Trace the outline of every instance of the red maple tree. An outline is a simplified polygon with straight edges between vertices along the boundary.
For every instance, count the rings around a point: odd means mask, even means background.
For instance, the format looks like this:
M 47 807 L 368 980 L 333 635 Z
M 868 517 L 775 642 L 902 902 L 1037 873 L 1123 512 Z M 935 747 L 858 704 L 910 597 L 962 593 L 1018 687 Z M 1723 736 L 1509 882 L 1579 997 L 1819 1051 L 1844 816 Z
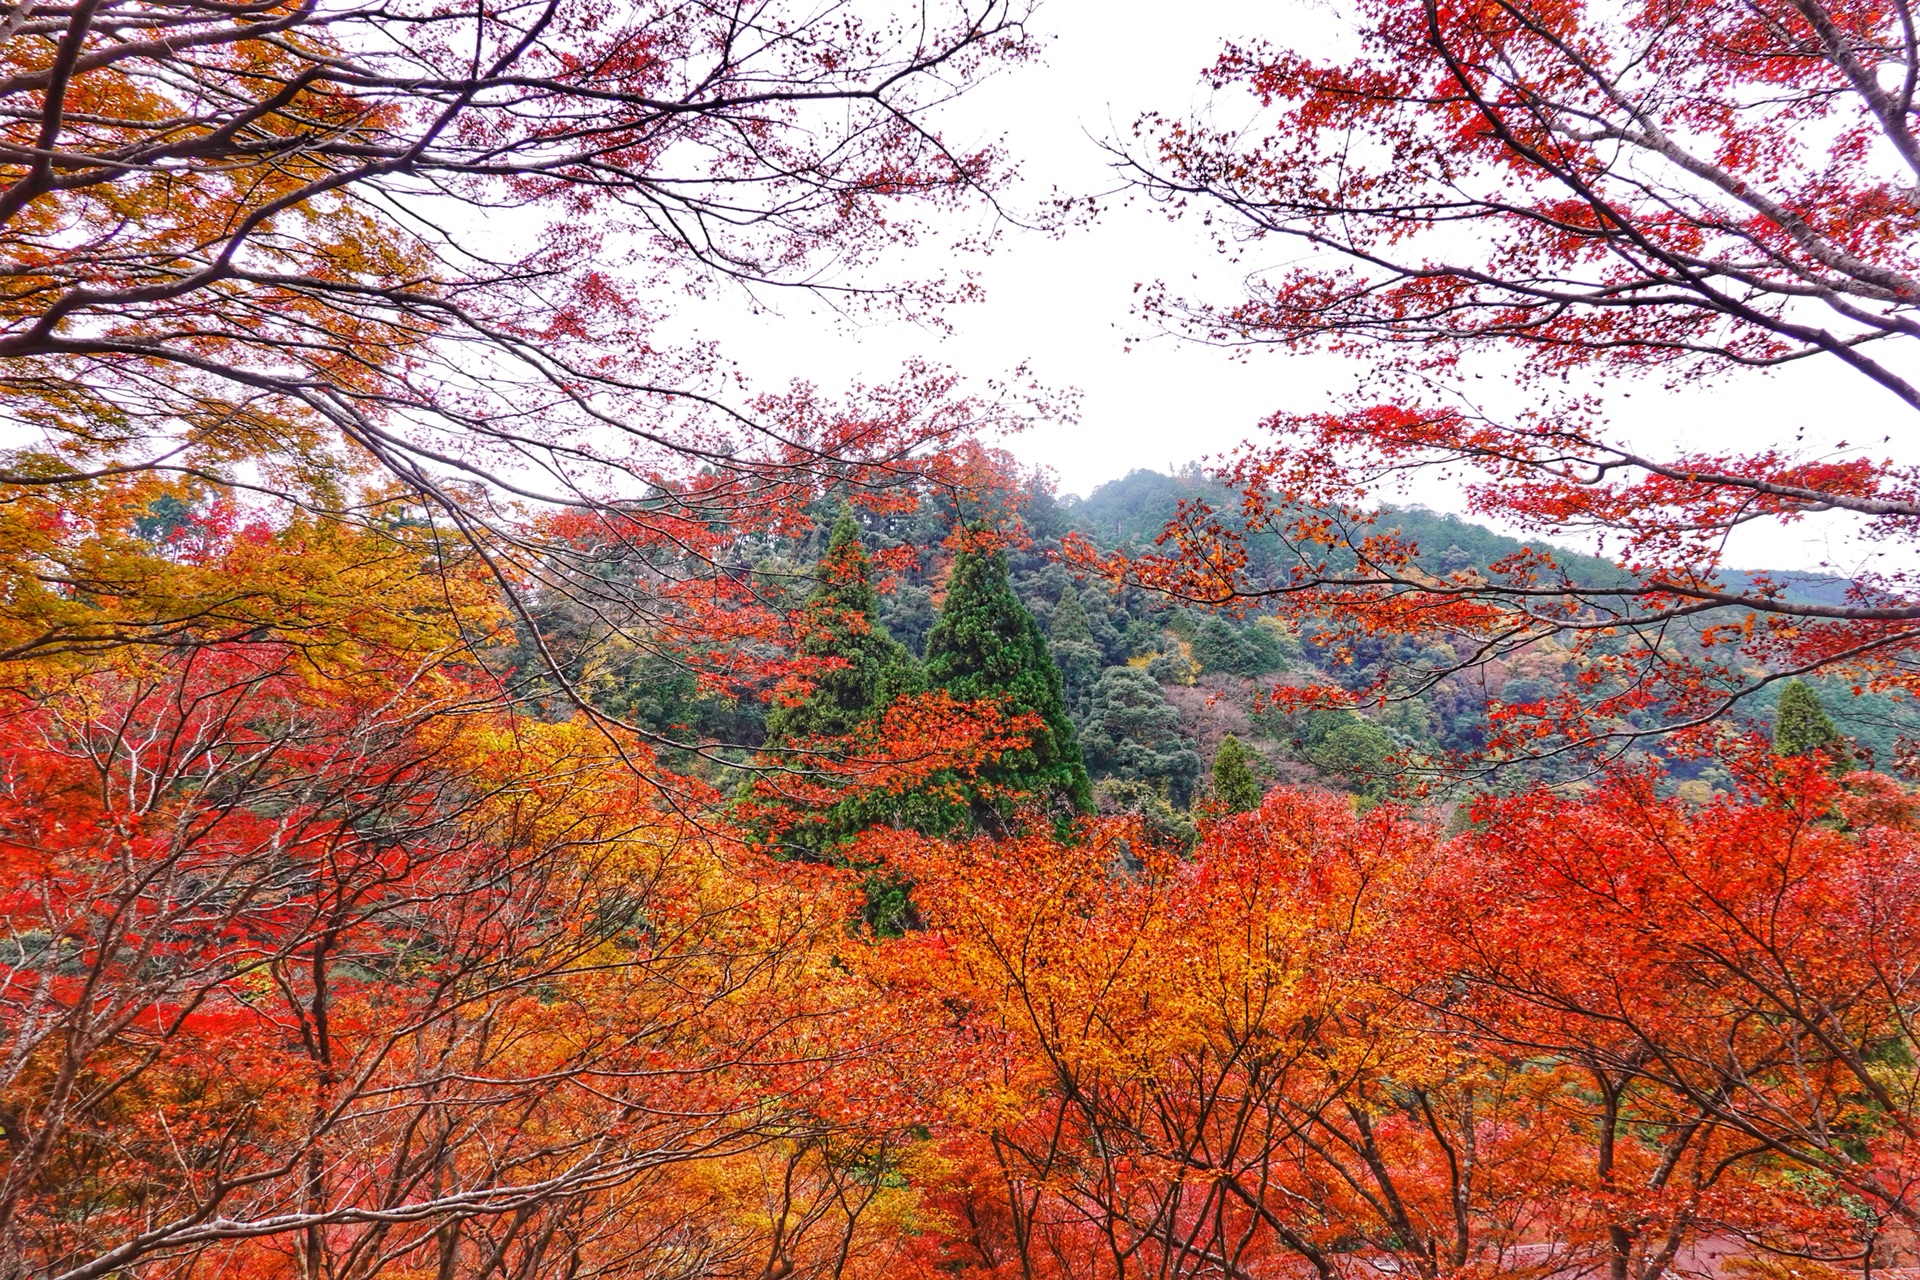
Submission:
M 1275 443 L 1249 446 L 1224 474 L 1244 495 L 1238 511 L 1193 505 L 1169 528 L 1170 550 L 1112 570 L 1193 600 L 1274 605 L 1339 646 L 1358 637 L 1423 633 L 1448 639 L 1453 656 L 1382 672 L 1362 698 L 1413 696 L 1450 673 L 1553 643 L 1568 655 L 1569 694 L 1530 709 L 1554 725 L 1549 735 L 1510 721 L 1505 750 L 1617 749 L 1648 733 L 1710 722 L 1769 681 L 1818 670 L 1876 688 L 1912 690 L 1920 614 L 1909 550 L 1920 525 L 1920 470 L 1857 450 L 1810 456 L 1783 438 L 1740 450 L 1646 452 L 1624 443 L 1606 419 L 1618 378 L 1648 373 L 1678 382 L 1808 360 L 1837 362 L 1914 409 L 1920 402 L 1900 352 L 1916 335 L 1909 312 L 1920 292 L 1913 101 L 1920 54 L 1903 6 L 1650 1 L 1610 7 L 1546 0 L 1369 0 L 1355 10 L 1361 52 L 1343 63 L 1261 45 L 1229 47 L 1210 73 L 1215 88 L 1247 93 L 1265 114 L 1251 131 L 1151 116 L 1141 122 L 1145 150 L 1123 161 L 1148 192 L 1246 242 L 1291 241 L 1309 252 L 1255 280 L 1246 299 L 1218 306 L 1154 294 L 1148 308 L 1209 342 L 1338 350 L 1367 360 L 1370 374 L 1347 408 L 1274 416 Z M 1543 550 L 1449 573 L 1375 513 L 1384 481 L 1426 469 L 1464 476 L 1470 509 L 1541 534 L 1587 533 L 1624 571 L 1597 575 Z M 1843 600 L 1810 600 L 1787 582 L 1727 575 L 1727 536 L 1750 523 L 1807 520 L 1842 512 L 1895 550 L 1891 568 L 1855 576 Z M 1533 402 L 1511 413 L 1470 396 L 1472 369 L 1515 381 Z M 1258 536 L 1277 548 L 1278 568 L 1250 574 L 1246 543 Z

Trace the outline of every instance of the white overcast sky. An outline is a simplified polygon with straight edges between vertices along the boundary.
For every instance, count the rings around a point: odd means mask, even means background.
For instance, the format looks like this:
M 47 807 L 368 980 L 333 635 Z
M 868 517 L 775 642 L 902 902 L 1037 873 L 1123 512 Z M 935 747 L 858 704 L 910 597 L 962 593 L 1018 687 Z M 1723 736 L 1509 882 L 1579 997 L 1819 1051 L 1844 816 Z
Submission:
M 984 380 L 1025 362 L 1045 384 L 1079 389 L 1083 407 L 1077 425 L 1040 427 L 1006 441 L 1020 459 L 1053 470 L 1063 493 L 1081 493 L 1136 468 L 1168 469 L 1229 451 L 1274 410 L 1324 407 L 1350 374 L 1334 359 L 1258 352 L 1246 358 L 1164 337 L 1126 347 L 1142 331 L 1131 312 L 1135 284 L 1160 279 L 1216 300 L 1229 298 L 1247 268 L 1224 265 L 1196 224 L 1169 223 L 1155 208 L 1111 207 L 1095 227 L 1057 238 L 1008 229 L 994 253 L 974 262 L 986 299 L 950 312 L 950 336 L 902 323 L 849 330 L 802 306 L 750 321 L 733 306 L 701 323 L 762 386 L 800 376 L 828 389 L 851 380 L 887 381 L 908 357 L 921 356 Z M 1050 40 L 1043 64 L 1008 69 L 948 112 L 942 130 L 959 146 L 1001 137 L 1023 172 L 1009 203 L 1038 203 L 1054 188 L 1085 193 L 1114 185 L 1095 137 L 1125 136 L 1138 113 L 1151 109 L 1178 115 L 1207 102 L 1199 74 L 1227 39 L 1258 38 L 1320 52 L 1344 43 L 1338 7 L 1318 0 L 1186 0 L 1178 5 L 1115 0 L 1045 0 L 1036 24 Z M 1851 441 L 1914 456 L 1909 416 L 1890 396 L 1835 365 L 1802 365 L 1788 373 L 1742 376 L 1676 397 L 1653 385 L 1633 386 L 1615 416 L 1635 443 L 1653 451 L 1754 446 L 1808 429 L 1810 439 Z M 1735 566 L 1853 570 L 1881 549 L 1847 543 L 1838 528 L 1804 526 L 1753 537 L 1731 555 Z M 1448 494 L 1435 490 L 1408 496 L 1446 508 Z M 926 267 L 937 268 L 945 248 L 929 247 Z

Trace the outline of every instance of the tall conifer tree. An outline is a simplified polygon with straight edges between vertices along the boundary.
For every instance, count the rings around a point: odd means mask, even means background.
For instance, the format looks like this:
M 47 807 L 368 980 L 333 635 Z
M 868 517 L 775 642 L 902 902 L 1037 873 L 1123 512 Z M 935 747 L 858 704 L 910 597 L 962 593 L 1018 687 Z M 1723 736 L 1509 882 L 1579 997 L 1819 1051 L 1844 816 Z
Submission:
M 1077 590 L 1069 584 L 1064 590 L 1053 615 L 1049 651 L 1061 675 L 1065 697 L 1070 711 L 1078 719 L 1084 719 L 1089 695 L 1102 667 L 1102 654 L 1092 636 L 1085 607 Z
M 1833 749 L 1842 744 L 1842 736 L 1827 715 L 1817 693 L 1802 681 L 1792 680 L 1783 687 L 1776 711 L 1773 743 L 1776 754 L 1787 757 L 1803 756 L 1822 749 Z
M 1091 810 L 1091 788 L 1065 703 L 1061 679 L 1038 623 L 1013 593 L 1003 553 L 968 546 L 955 558 L 941 615 L 928 637 L 926 675 L 929 683 L 965 701 L 996 700 L 1009 715 L 1035 714 L 1041 722 L 1026 748 L 1005 753 L 998 762 L 981 771 L 981 781 L 996 790 L 1024 794 L 1083 813 Z
M 871 580 L 871 563 L 861 543 L 859 527 L 851 507 L 843 505 L 832 529 L 827 550 L 814 571 L 818 581 L 806 604 L 808 633 L 797 649 L 804 658 L 839 657 L 846 665 L 818 672 L 809 695 L 797 703 L 774 708 L 767 718 L 768 742 L 775 745 L 848 735 L 885 711 L 895 699 L 923 688 L 921 673 L 909 650 L 891 638 L 879 620 L 879 601 Z
M 828 548 L 816 568 L 817 583 L 805 606 L 808 633 L 797 648 L 801 656 L 842 658 L 845 664 L 816 673 L 810 693 L 797 703 L 776 707 L 766 719 L 769 747 L 796 746 L 846 737 L 883 714 L 897 698 L 923 690 L 924 678 L 911 653 L 890 637 L 879 619 L 877 594 L 871 583 L 871 563 L 862 546 L 858 524 L 850 506 L 843 506 L 830 533 Z M 853 794 L 815 812 L 781 838 L 786 854 L 816 861 L 843 862 L 849 842 L 862 830 L 889 824 L 919 825 L 912 811 L 916 797 Z M 876 931 L 895 935 L 912 922 L 906 887 L 882 872 L 867 877 L 865 919 Z
M 1212 769 L 1213 795 L 1230 813 L 1245 813 L 1260 807 L 1263 791 L 1251 765 L 1251 754 L 1236 736 L 1229 734 L 1224 737 L 1217 750 Z

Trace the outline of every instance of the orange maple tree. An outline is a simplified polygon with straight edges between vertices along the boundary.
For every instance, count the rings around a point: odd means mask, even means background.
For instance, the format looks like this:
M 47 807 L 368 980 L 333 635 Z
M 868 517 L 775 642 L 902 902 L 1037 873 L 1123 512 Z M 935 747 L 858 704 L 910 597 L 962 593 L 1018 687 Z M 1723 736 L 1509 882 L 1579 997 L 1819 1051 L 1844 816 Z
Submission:
M 10 945 L 1 972 L 0 1253 L 9 1272 L 73 1278 L 114 1274 L 633 1274 L 699 1256 L 715 1274 L 837 1273 L 849 1252 L 884 1258 L 903 1211 L 897 1171 L 912 1123 L 905 1091 L 880 1065 L 897 1034 L 862 977 L 834 959 L 853 900 L 843 877 L 821 868 L 796 876 L 680 812 L 701 785 L 665 776 L 643 746 L 577 715 L 556 721 L 517 701 L 490 671 L 486 646 L 508 613 L 478 564 L 437 561 L 417 529 L 274 522 L 216 505 L 144 536 L 121 537 L 128 516 L 153 509 L 152 477 L 119 477 L 79 486 L 55 563 L 88 568 L 85 578 L 50 571 L 34 518 L 6 526 L 13 645 L 0 674 L 0 917 Z
M 1911 1234 L 1920 1217 L 1914 1160 L 1920 1096 L 1913 1055 L 1914 931 L 1920 922 L 1913 810 L 1876 803 L 1880 784 L 1863 777 L 1850 793 L 1814 760 L 1780 761 L 1754 743 L 1729 755 L 1742 789 L 1702 807 L 1662 798 L 1652 773 L 1630 774 L 1572 803 L 1537 794 L 1486 805 L 1484 828 L 1457 841 L 1422 910 L 1423 948 L 1458 984 L 1442 1012 L 1465 1035 L 1487 1029 L 1517 1051 L 1546 1054 L 1588 1073 L 1602 1134 L 1639 1128 L 1644 1148 L 1632 1157 L 1658 1174 L 1643 1194 L 1608 1188 L 1620 1252 L 1662 1260 L 1659 1238 L 1680 1215 L 1703 1210 L 1721 1217 L 1727 1229 L 1780 1249 L 1844 1264 L 1867 1256 L 1876 1238 Z M 1736 1191 L 1722 1180 L 1736 1159 L 1757 1160 L 1766 1177 Z M 1630 1112 L 1651 1103 L 1662 1118 L 1656 1127 Z
M 759 389 L 684 323 L 680 300 L 704 294 L 791 295 L 831 309 L 926 314 L 971 292 L 967 280 L 900 280 L 883 260 L 927 231 L 921 212 L 990 197 L 1002 166 L 992 147 L 960 152 L 943 143 L 927 116 L 998 64 L 1028 55 L 1021 3 L 946 1 L 907 17 L 839 1 L 605 6 L 568 0 L 477 9 L 437 3 L 349 8 L 83 1 L 24 13 L 0 33 L 0 374 L 10 422 L 40 439 L 0 465 L 10 491 L 155 470 L 355 519 L 371 519 L 365 487 L 469 545 L 533 633 L 558 600 L 667 655 L 676 612 L 640 584 L 705 579 L 704 591 L 740 593 L 742 540 L 789 525 L 828 486 L 866 489 L 963 478 L 970 463 L 949 451 L 984 422 L 1017 418 L 1026 408 L 959 395 L 952 376 L 916 362 L 894 383 L 831 397 L 810 386 Z M 537 643 L 533 655 L 585 710 L 558 657 Z
M 905 946 L 896 983 L 940 993 L 925 1035 L 946 1040 L 941 1111 L 952 1176 L 933 1201 L 945 1216 L 938 1257 L 998 1275 L 1261 1275 L 1292 1267 L 1332 1280 L 1362 1266 L 1428 1276 L 1553 1274 L 1590 1269 L 1645 1280 L 1700 1263 L 1702 1247 L 1836 1266 L 1885 1265 L 1914 1239 L 1912 965 L 1914 825 L 1842 817 L 1844 791 L 1819 768 L 1746 752 L 1748 791 L 1702 809 L 1657 796 L 1649 778 L 1620 778 L 1573 804 L 1542 791 L 1485 806 L 1480 828 L 1453 839 L 1386 807 L 1356 818 L 1343 797 L 1275 790 L 1258 812 L 1209 822 L 1190 858 L 1153 852 L 1137 827 L 1101 825 L 1072 847 L 1033 837 L 936 851 L 896 842 L 891 855 L 915 876 L 930 932 Z

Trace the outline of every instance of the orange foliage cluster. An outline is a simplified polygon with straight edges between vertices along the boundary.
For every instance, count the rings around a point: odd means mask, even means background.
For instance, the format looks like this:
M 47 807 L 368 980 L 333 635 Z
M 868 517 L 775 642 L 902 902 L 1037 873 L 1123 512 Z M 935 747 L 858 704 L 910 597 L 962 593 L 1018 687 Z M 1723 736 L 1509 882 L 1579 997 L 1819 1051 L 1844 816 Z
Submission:
M 43 434 L 0 466 L 0 1276 L 58 1280 L 554 1280 L 925 1276 L 1246 1278 L 1666 1276 L 1719 1253 L 1816 1277 L 1912 1260 L 1920 1218 L 1920 803 L 1899 783 L 1712 739 L 1741 790 L 1701 806 L 1667 797 L 1656 775 L 1617 771 L 1575 797 L 1536 790 L 1482 802 L 1453 835 L 1422 813 L 1286 789 L 1170 850 L 1138 821 L 1004 821 L 979 839 L 935 840 L 880 822 L 835 866 L 774 860 L 762 846 L 832 800 L 960 781 L 1022 743 L 1033 722 L 937 693 L 901 699 L 849 738 L 759 755 L 621 723 L 581 689 L 598 651 L 654 655 L 724 695 L 796 697 L 836 659 L 797 651 L 820 624 L 764 588 L 754 558 L 841 492 L 874 509 L 992 486 L 1005 460 L 971 440 L 1004 413 L 926 365 L 847 397 L 737 392 L 710 351 L 656 348 L 648 288 L 734 281 L 917 309 L 966 293 L 965 285 L 870 286 L 826 274 L 914 240 L 902 197 L 951 201 L 992 180 L 994 155 L 951 152 L 922 117 L 989 67 L 1030 51 L 1020 4 L 927 4 L 894 21 L 846 3 L 258 5 L 78 2 L 14 7 L 0 39 L 0 374 L 8 421 Z M 1894 6 L 1367 2 L 1369 59 L 1348 68 L 1236 50 L 1216 70 L 1286 116 L 1284 150 L 1171 129 L 1162 192 L 1212 198 L 1366 262 L 1375 275 L 1306 270 L 1212 323 L 1235 335 L 1407 346 L 1391 372 L 1445 373 L 1471 344 L 1519 340 L 1536 375 L 1622 350 L 1640 364 L 1836 355 L 1920 405 L 1863 344 L 1909 327 L 1911 182 L 1842 182 L 1876 137 L 1903 151 L 1910 105 L 1847 55 L 1899 46 Z M 1494 659 L 1564 637 L 1588 663 L 1547 722 L 1560 737 L 1602 742 L 1635 710 L 1704 722 L 1752 680 L 1711 653 L 1911 688 L 1911 577 L 1870 581 L 1828 616 L 1759 585 L 1727 599 L 1705 547 L 1742 520 L 1848 509 L 1903 537 L 1918 519 L 1911 471 L 1759 454 L 1655 461 L 1619 452 L 1575 416 L 1508 426 L 1404 402 L 1283 422 L 1289 442 L 1241 462 L 1242 522 L 1185 511 L 1170 555 L 1104 568 L 1209 603 L 1265 595 L 1342 642 L 1435 629 Z M 1543 553 L 1443 579 L 1350 513 L 1381 475 L 1439 459 L 1483 466 L 1482 508 L 1615 530 L 1640 581 L 1619 589 L 1571 585 Z M 1454 219 L 1431 198 L 1489 177 L 1500 277 L 1398 261 L 1412 224 Z M 1595 157 L 1653 143 L 1658 122 L 1711 156 L 1665 155 L 1746 212 L 1679 215 Z M 926 926 L 889 941 L 862 930 L 853 868 L 890 875 Z M 1621 638 L 1726 603 L 1746 613 L 1681 661 Z M 1246 537 L 1264 529 L 1303 553 L 1291 578 L 1248 585 Z M 1801 329 L 1795 289 L 1853 322 L 1846 338 Z M 464 202 L 499 238 L 464 246 L 436 215 Z M 1689 90 L 1634 115 L 1643 74 Z M 1750 250 L 1766 261 L 1731 297 L 1721 267 Z M 1608 309 L 1655 286 L 1693 292 L 1650 308 Z M 1752 119 L 1752 86 L 1793 86 Z M 763 775 L 729 798 L 722 766 Z
M 114 645 L 41 645 L 9 662 L 0 710 L 0 905 L 9 941 L 0 993 L 8 1056 L 0 1080 L 0 1239 L 13 1274 L 488 1274 L 641 1274 L 697 1262 L 712 1274 L 760 1274 L 773 1256 L 817 1271 L 856 1245 L 876 1257 L 899 1232 L 892 1173 L 914 1109 L 886 1062 L 897 1035 L 870 981 L 836 958 L 850 909 L 846 886 L 830 871 L 793 877 L 687 813 L 694 786 L 647 786 L 648 751 L 580 717 L 552 721 L 514 702 L 471 641 L 499 624 L 497 596 L 459 596 L 455 566 L 422 566 L 423 545 L 357 530 L 248 522 L 235 533 L 212 520 L 192 529 L 184 550 L 94 547 L 112 582 L 217 575 L 238 608 L 312 587 L 303 604 L 233 628 L 224 608 L 177 619 L 169 594 L 94 602 L 129 637 Z M 103 484 L 95 513 L 141 511 L 144 486 Z
M 1920 905 L 1920 833 L 1908 815 L 1893 825 L 1849 824 L 1847 791 L 1818 770 L 1747 754 L 1748 792 L 1702 808 L 1659 798 L 1651 777 L 1624 777 L 1573 803 L 1539 793 L 1485 806 L 1474 830 L 1454 838 L 1388 809 L 1357 817 L 1340 797 L 1276 790 L 1258 812 L 1211 823 L 1190 857 L 1154 853 L 1123 825 L 1099 829 L 1071 848 L 1042 840 L 895 853 L 919 880 L 931 932 L 902 946 L 903 980 L 935 991 L 950 1054 L 941 1128 L 958 1181 L 938 1196 L 947 1264 L 997 1275 L 1555 1275 L 1659 1276 L 1717 1252 L 1843 1267 L 1909 1258 L 1920 1207 L 1914 1183 L 1920 1080 L 1910 1048 Z

